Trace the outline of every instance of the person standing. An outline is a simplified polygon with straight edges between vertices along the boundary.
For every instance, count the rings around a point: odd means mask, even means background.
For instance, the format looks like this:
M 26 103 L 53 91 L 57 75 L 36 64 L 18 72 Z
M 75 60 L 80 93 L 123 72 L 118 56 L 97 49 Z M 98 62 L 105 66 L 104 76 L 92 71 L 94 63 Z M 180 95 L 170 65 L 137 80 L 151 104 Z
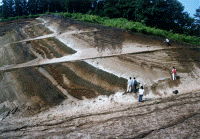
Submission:
M 144 93 L 144 89 L 142 85 L 141 88 L 139 90 L 139 102 L 142 102 L 142 98 Z
M 167 37 L 165 41 L 167 44 L 167 46 L 170 46 L 169 41 L 169 39 Z
M 137 90 L 136 89 L 137 85 L 137 81 L 135 77 L 132 79 L 134 79 L 133 82 L 133 90 L 135 94 Z
M 175 67 L 173 67 L 172 72 L 172 76 L 173 80 L 176 80 L 176 71 Z
M 132 80 L 132 78 L 130 77 L 127 83 L 127 92 L 131 92 Z

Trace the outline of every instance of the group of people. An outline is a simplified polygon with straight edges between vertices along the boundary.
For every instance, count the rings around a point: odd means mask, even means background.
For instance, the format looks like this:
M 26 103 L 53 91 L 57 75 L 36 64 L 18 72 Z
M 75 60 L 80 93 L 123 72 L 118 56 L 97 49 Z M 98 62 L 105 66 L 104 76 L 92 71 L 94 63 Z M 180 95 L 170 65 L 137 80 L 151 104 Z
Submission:
M 127 85 L 127 93 L 134 91 L 132 92 L 136 93 L 138 91 L 137 87 L 138 83 L 135 77 L 134 76 L 133 80 L 131 76 L 128 80 Z M 145 91 L 144 90 L 143 86 L 142 85 L 139 89 L 139 102 L 142 102 L 142 98 Z M 172 73 L 172 79 L 175 80 L 176 80 L 176 70 L 174 66 L 171 73 Z
M 136 88 L 138 83 L 137 82 L 136 78 L 134 76 L 133 80 L 132 77 L 130 77 L 127 84 L 127 91 L 128 93 L 134 91 L 135 94 L 137 90 Z
M 132 79 L 132 77 L 130 77 L 127 83 L 127 91 L 128 93 L 133 91 L 135 94 L 138 90 L 137 87 L 138 83 L 135 77 Z M 142 98 L 144 93 L 144 89 L 142 85 L 141 88 L 139 90 L 139 102 L 142 102 Z

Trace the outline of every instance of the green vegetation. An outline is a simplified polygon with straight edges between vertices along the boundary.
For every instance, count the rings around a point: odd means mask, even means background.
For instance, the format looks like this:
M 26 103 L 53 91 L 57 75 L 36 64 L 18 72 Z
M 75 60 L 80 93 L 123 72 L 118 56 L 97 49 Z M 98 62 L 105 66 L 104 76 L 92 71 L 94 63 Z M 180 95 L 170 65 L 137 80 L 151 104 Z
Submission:
M 21 16 L 9 17 L 6 19 L 2 18 L 1 21 L 8 21 L 21 19 L 32 18 L 36 18 L 44 14 L 31 15 L 31 14 L 27 16 Z
M 143 22 L 138 22 L 130 21 L 125 18 L 116 18 L 112 19 L 108 17 L 102 17 L 95 15 L 91 15 L 79 13 L 67 13 L 69 12 L 63 13 L 53 13 L 47 12 L 49 13 L 37 15 L 33 15 L 18 17 L 14 17 L 2 20 L 3 21 L 14 20 L 18 19 L 27 18 L 38 17 L 43 15 L 50 14 L 58 15 L 72 19 L 76 19 L 77 20 L 86 22 L 95 23 L 110 27 L 114 27 L 127 30 L 130 31 L 151 35 L 163 37 L 171 39 L 178 41 L 185 42 L 194 45 L 200 46 L 200 37 L 194 36 L 188 36 L 184 34 L 173 33 L 172 31 L 168 31 L 160 29 L 153 27 L 154 28 L 146 26 Z
M 0 11 L 2 11 L 0 15 L 1 21 L 14 20 L 24 18 L 33 18 L 38 17 L 45 13 L 52 13 L 75 19 L 82 21 L 101 24 L 107 26 L 115 27 L 124 29 L 145 34 L 158 36 L 162 37 L 166 37 L 172 39 L 189 43 L 195 45 L 200 45 L 199 36 L 200 38 L 200 8 L 196 9 L 196 13 L 195 18 L 190 17 L 188 13 L 184 11 L 184 6 L 177 0 L 112 0 L 86 0 L 82 1 L 78 0 L 39 0 L 2 0 L 2 4 L 0 7 Z
M 117 18 L 111 19 L 108 17 L 102 17 L 95 15 L 91 15 L 79 13 L 55 13 L 53 14 L 59 15 L 73 19 L 80 20 L 78 21 L 83 21 L 93 23 L 97 23 L 106 26 L 119 28 L 135 32 L 151 35 L 163 37 L 171 39 L 188 43 L 193 45 L 197 45 L 200 46 L 200 37 L 194 36 L 187 36 L 183 34 L 173 33 L 172 31 L 168 31 L 160 29 L 149 27 L 148 27 L 143 23 L 130 21 L 124 18 Z
M 195 23 L 199 23 L 199 13 L 200 9 L 197 9 L 195 18 L 190 17 L 188 13 L 184 11 L 184 7 L 179 0 L 2 0 L 2 4 L 0 7 L 1 12 L 0 17 L 2 19 L 9 19 L 7 18 L 14 19 L 17 15 L 19 19 L 21 15 L 25 17 L 29 16 L 32 17 L 39 14 L 43 14 L 47 12 L 58 13 L 64 12 L 75 13 L 90 14 L 97 15 L 102 17 L 106 16 L 110 18 L 124 18 L 131 21 L 138 22 L 142 22 L 147 26 L 165 30 L 169 31 L 171 30 L 176 33 L 184 34 L 194 36 L 200 36 L 200 25 Z

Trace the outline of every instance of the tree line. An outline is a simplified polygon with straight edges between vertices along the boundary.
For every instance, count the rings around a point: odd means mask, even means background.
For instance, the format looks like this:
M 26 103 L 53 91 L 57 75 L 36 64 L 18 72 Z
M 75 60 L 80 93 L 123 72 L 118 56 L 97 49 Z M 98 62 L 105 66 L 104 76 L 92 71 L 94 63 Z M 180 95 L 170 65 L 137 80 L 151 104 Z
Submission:
M 103 17 L 106 16 L 112 18 L 125 18 L 132 21 L 141 22 L 148 26 L 166 30 L 176 33 L 199 36 L 200 26 L 200 7 L 196 11 L 195 18 L 190 17 L 188 13 L 184 11 L 184 6 L 177 0 L 2 0 L 2 6 L 0 7 L 1 13 L 1 17 L 5 18 L 17 16 L 28 15 L 32 14 L 32 15 L 45 13 L 48 12 L 58 13 L 63 12 L 75 13 L 92 14 L 98 15 Z

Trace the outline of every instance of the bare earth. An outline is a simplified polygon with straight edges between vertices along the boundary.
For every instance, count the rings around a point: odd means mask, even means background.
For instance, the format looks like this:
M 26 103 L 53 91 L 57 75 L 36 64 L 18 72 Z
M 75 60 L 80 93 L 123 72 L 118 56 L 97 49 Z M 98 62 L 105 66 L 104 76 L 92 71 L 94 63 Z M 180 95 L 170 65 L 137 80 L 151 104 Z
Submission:
M 0 118 L 0 138 L 85 138 L 167 138 L 200 138 L 200 55 L 199 50 L 192 49 L 194 46 L 170 40 L 172 47 L 167 47 L 164 42 L 165 38 L 144 35 L 113 28 L 90 24 L 51 15 L 47 15 L 36 19 L 30 19 L 8 22 L 4 22 L 0 24 L 1 35 L 0 40 Z M 130 77 L 136 77 L 139 83 L 138 88 L 142 85 L 145 87 L 144 102 L 138 103 L 138 93 L 125 93 L 127 80 Z M 173 81 L 171 77 L 171 72 L 173 65 L 177 70 L 177 80 Z M 178 90 L 179 94 L 173 94 L 173 90 Z

